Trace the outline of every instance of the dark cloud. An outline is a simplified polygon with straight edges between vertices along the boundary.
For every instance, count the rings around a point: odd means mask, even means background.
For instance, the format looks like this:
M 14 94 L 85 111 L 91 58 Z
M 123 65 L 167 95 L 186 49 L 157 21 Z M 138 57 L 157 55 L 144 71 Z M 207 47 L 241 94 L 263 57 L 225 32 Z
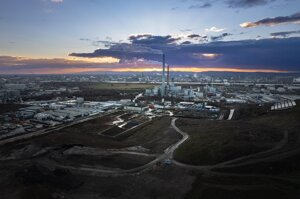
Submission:
M 194 41 L 198 41 L 207 42 L 208 40 L 208 36 L 206 35 L 192 34 L 191 34 L 187 36 L 187 38 Z
M 189 41 L 184 41 L 186 42 L 182 42 L 181 45 L 189 45 L 193 43 Z
M 260 69 L 284 70 L 293 71 L 300 71 L 299 59 L 300 49 L 300 37 L 292 37 L 288 38 L 265 39 L 255 40 L 229 41 L 216 41 L 208 43 L 194 44 L 189 41 L 175 44 L 169 44 L 165 45 L 157 44 L 145 45 L 129 43 L 121 43 L 115 44 L 106 49 L 98 49 L 91 53 L 74 53 L 70 56 L 75 56 L 75 60 L 82 60 L 82 57 L 90 58 L 99 57 L 112 57 L 120 59 L 120 63 L 95 63 L 79 61 L 72 61 L 73 59 L 25 59 L 18 57 L 0 56 L 0 74 L 7 73 L 13 74 L 20 73 L 49 73 L 49 71 L 56 73 L 70 71 L 70 72 L 94 69 L 102 71 L 108 71 L 113 69 L 128 68 L 134 69 L 137 65 L 131 63 L 137 63 L 144 59 L 138 67 L 147 67 L 146 63 L 154 63 L 158 68 L 162 58 L 161 53 L 166 53 L 167 63 L 176 67 L 187 68 L 191 67 L 220 68 Z M 217 56 L 207 57 L 208 54 Z
M 233 8 L 248 8 L 252 7 L 265 5 L 269 3 L 276 1 L 274 0 L 227 0 L 226 2 L 228 6 L 228 7 Z
M 205 8 L 213 6 L 213 4 L 217 3 L 218 2 L 225 3 L 227 7 L 232 8 L 249 8 L 259 6 L 263 6 L 271 3 L 277 1 L 275 0 L 194 0 L 189 2 L 195 2 L 188 8 L 192 9 L 199 8 Z M 182 2 L 187 2 L 189 1 L 187 0 L 185 1 Z M 196 2 L 198 3 L 195 3 Z
M 179 37 L 175 38 L 170 35 L 164 36 L 157 36 L 149 34 L 143 34 L 141 35 L 133 35 L 128 38 L 131 43 L 134 44 L 150 45 L 157 44 L 173 44 L 178 41 L 182 39 L 182 38 Z
M 288 23 L 300 23 L 300 12 L 299 12 L 289 16 L 282 16 L 271 18 L 265 18 L 261 20 L 254 22 L 247 22 L 240 24 L 241 27 L 246 28 L 255 27 L 263 25 L 267 26 L 271 26 L 279 24 Z
M 134 43 L 127 44 L 123 43 L 115 45 L 108 49 L 99 49 L 91 53 L 74 53 L 70 56 L 89 57 L 98 57 L 109 56 L 117 58 L 121 60 L 125 60 L 137 58 L 142 58 L 146 60 L 161 61 L 161 54 L 162 52 L 166 54 L 168 64 L 176 66 L 187 66 L 224 67 L 234 67 L 258 69 L 277 69 L 295 71 L 300 71 L 299 57 L 300 51 L 300 38 L 283 38 L 281 39 L 267 39 L 253 40 L 231 41 L 216 41 L 208 43 L 198 44 L 187 43 L 175 44 L 173 43 L 165 45 L 156 42 L 151 44 L 147 43 L 142 45 Z M 215 59 L 204 59 L 202 54 L 217 54 L 223 56 L 219 56 Z M 229 33 L 225 34 L 222 37 L 230 35 Z
M 188 35 L 188 38 L 194 39 L 195 38 L 202 38 L 202 36 L 198 34 L 190 34 L 192 35 Z
M 140 58 L 144 58 L 150 60 L 157 60 L 158 57 L 161 57 L 162 51 L 159 47 L 162 44 L 159 44 L 159 46 L 155 47 L 158 44 L 152 44 L 146 43 L 150 46 L 133 43 L 131 44 L 124 43 L 120 43 L 112 46 L 108 49 L 99 49 L 95 51 L 92 53 L 74 53 L 70 54 L 70 56 L 81 57 L 85 57 L 89 58 L 94 57 L 101 57 L 105 56 L 118 58 L 122 60 L 128 60 L 136 58 L 138 59 Z M 151 46 L 153 47 L 148 47 Z
M 208 8 L 212 6 L 213 5 L 209 2 L 206 2 L 202 4 L 198 4 L 192 5 L 188 8 L 190 9 L 197 9 Z
M 216 36 L 212 36 L 211 39 L 213 41 L 221 40 L 226 37 L 233 35 L 229 33 L 223 33 L 223 34 Z
M 294 34 L 300 34 L 300 30 L 296 31 L 290 31 L 276 32 L 270 34 L 271 36 L 276 37 L 287 37 Z

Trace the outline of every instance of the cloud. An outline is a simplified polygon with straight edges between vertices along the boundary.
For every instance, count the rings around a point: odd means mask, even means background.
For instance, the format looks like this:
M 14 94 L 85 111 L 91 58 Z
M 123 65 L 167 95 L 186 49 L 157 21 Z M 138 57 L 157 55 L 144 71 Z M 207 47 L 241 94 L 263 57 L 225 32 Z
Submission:
M 223 34 L 216 36 L 211 36 L 211 40 L 216 41 L 217 40 L 221 40 L 226 37 L 233 35 L 229 33 L 223 33 Z
M 189 41 L 184 41 L 186 42 L 182 42 L 181 45 L 189 45 L 193 43 Z
M 213 69 L 211 70 L 227 70 L 234 68 L 240 70 L 264 71 L 275 70 L 296 71 L 300 70 L 299 60 L 300 48 L 300 37 L 276 38 L 268 39 L 232 41 L 221 41 L 222 38 L 230 35 L 230 33 L 224 33 L 211 39 L 213 42 L 195 43 L 193 39 L 187 40 L 187 36 L 180 40 L 173 36 L 168 35 L 164 36 L 146 34 L 134 35 L 130 36 L 127 43 L 121 42 L 115 42 L 104 48 L 100 48 L 91 53 L 84 53 L 76 52 L 70 54 L 69 58 L 61 59 L 37 59 L 20 57 L 0 56 L 0 74 L 35 73 L 69 73 L 98 71 L 131 71 L 152 70 L 159 71 L 161 66 L 162 57 L 162 53 L 166 54 L 167 63 L 181 71 L 197 71 Z M 195 34 L 190 34 L 190 38 L 202 38 L 203 36 Z M 288 35 L 289 33 L 281 32 L 274 35 Z
M 208 40 L 208 36 L 206 35 L 192 34 L 191 34 L 187 36 L 187 38 L 191 43 L 192 45 L 193 41 L 195 43 L 196 41 L 196 43 L 201 41 L 202 42 L 207 42 Z
M 245 22 L 241 24 L 239 25 L 244 28 L 248 28 L 255 27 L 263 25 L 268 26 L 272 26 L 280 24 L 291 23 L 300 23 L 300 12 L 299 12 L 289 16 L 282 16 L 271 18 L 265 18 L 261 20 L 254 22 Z
M 188 38 L 194 39 L 195 38 L 202 38 L 202 36 L 198 34 L 190 34 L 192 35 L 188 35 Z
M 271 36 L 276 37 L 287 37 L 294 34 L 300 34 L 300 30 L 296 31 L 290 31 L 276 32 L 270 34 Z
M 205 31 L 210 32 L 221 32 L 225 30 L 226 29 L 221 28 L 218 28 L 213 26 L 213 27 L 205 29 Z
M 183 38 L 177 37 L 175 38 L 170 35 L 164 36 L 157 36 L 149 34 L 142 34 L 138 35 L 133 35 L 128 38 L 128 40 L 134 44 L 140 44 L 144 45 L 155 44 L 173 44 L 178 41 L 182 39 Z
M 300 38 L 294 37 L 289 38 L 265 39 L 255 40 L 227 41 L 216 41 L 208 43 L 196 44 L 187 42 L 164 45 L 158 44 L 144 45 L 129 43 L 123 43 L 115 44 L 106 49 L 99 49 L 89 53 L 76 53 L 70 54 L 70 58 L 64 59 L 36 59 L 20 57 L 0 56 L 0 74 L 41 73 L 65 73 L 117 71 L 140 71 L 144 70 L 149 71 L 153 70 L 160 71 L 161 69 L 162 52 L 166 54 L 167 63 L 177 70 L 186 71 L 218 70 L 219 71 L 233 69 L 247 71 L 272 71 L 276 70 L 289 71 L 299 71 Z
M 227 0 L 226 3 L 229 6 L 227 7 L 234 8 L 248 8 L 258 6 L 262 6 L 270 3 L 276 1 L 274 0 Z
M 50 0 L 51 2 L 56 3 L 62 3 L 64 1 L 62 0 Z
M 177 66 L 202 67 L 221 67 L 226 68 L 233 67 L 256 69 L 274 69 L 295 71 L 299 71 L 300 67 L 298 57 L 300 53 L 300 38 L 263 39 L 257 40 L 227 41 L 218 41 L 222 38 L 230 35 L 230 33 L 225 33 L 212 39 L 214 42 L 198 44 L 189 42 L 173 43 L 173 42 L 163 45 L 155 40 L 155 43 L 143 42 L 143 44 L 131 42 L 132 43 L 121 43 L 114 45 L 107 49 L 99 49 L 89 53 L 73 53 L 69 56 L 88 57 L 113 57 L 121 60 L 141 59 L 161 62 L 161 52 L 166 54 L 168 64 Z M 211 60 L 202 55 L 209 55 L 213 54 L 219 56 L 210 56 Z
M 0 56 L 0 74 L 49 74 L 70 73 L 74 73 L 82 71 L 99 70 L 106 70 L 109 68 L 113 68 L 118 67 L 119 60 L 111 57 L 91 58 L 72 57 L 66 58 L 57 58 L 53 59 L 37 58 L 24 57 L 4 56 Z
M 199 55 L 203 58 L 206 59 L 214 59 L 220 56 L 222 56 L 222 54 L 207 53 L 201 53 L 203 54 L 196 54 Z
M 188 8 L 190 9 L 197 9 L 208 8 L 212 6 L 213 5 L 209 2 L 206 2 L 202 4 L 198 4 L 192 5 Z
M 193 9 L 198 9 L 211 7 L 218 2 L 223 3 L 228 7 L 231 8 L 250 8 L 258 6 L 262 6 L 267 5 L 273 2 L 278 1 L 276 0 L 192 0 L 186 0 L 182 2 L 193 2 L 193 4 L 188 8 Z M 194 2 L 196 1 L 197 3 Z

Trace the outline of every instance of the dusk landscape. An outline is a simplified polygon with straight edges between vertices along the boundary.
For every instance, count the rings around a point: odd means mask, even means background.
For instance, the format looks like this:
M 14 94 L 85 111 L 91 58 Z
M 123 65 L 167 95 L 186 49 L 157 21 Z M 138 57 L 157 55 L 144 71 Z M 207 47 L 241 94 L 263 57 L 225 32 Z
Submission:
M 0 7 L 0 198 L 9 199 L 182 199 L 299 199 L 300 193 L 300 0 L 295 0 L 1 0 Z

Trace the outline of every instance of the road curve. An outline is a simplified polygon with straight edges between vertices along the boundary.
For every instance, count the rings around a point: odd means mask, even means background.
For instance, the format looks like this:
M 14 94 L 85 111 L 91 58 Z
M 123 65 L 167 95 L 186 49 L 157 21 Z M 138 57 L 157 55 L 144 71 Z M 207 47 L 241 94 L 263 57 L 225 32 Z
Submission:
M 189 138 L 188 134 L 180 130 L 175 124 L 177 118 L 173 118 L 171 123 L 170 128 L 172 128 L 177 132 L 182 135 L 182 139 L 180 140 L 176 143 L 170 146 L 166 149 L 165 149 L 163 154 L 158 155 L 155 159 L 148 163 L 142 166 L 127 170 L 117 169 L 109 169 L 85 167 L 79 167 L 81 168 L 76 167 L 61 165 L 53 165 L 53 163 L 48 162 L 53 166 L 55 166 L 68 169 L 79 172 L 88 172 L 94 175 L 104 175 L 115 176 L 130 175 L 134 175 L 142 173 L 150 169 L 159 162 L 164 160 L 167 159 L 171 159 L 173 158 L 173 154 L 176 149 Z M 126 154 L 126 152 L 124 151 L 120 151 L 121 153 Z M 128 154 L 132 154 L 132 152 L 128 152 Z M 118 153 L 118 150 L 113 152 Z

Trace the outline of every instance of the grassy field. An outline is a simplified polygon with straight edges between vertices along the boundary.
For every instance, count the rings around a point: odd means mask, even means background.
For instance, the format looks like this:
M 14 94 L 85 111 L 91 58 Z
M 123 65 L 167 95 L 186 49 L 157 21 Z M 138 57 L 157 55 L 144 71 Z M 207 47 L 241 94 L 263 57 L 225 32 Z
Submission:
M 216 163 L 217 157 L 226 157 L 230 143 L 236 143 L 232 146 L 236 154 L 247 152 L 265 142 L 269 148 L 280 136 L 281 132 L 287 131 L 289 134 L 288 143 L 281 149 L 275 153 L 276 155 L 283 151 L 288 151 L 299 148 L 300 140 L 300 125 L 299 121 L 300 115 L 300 107 L 299 105 L 293 109 L 271 112 L 252 118 L 247 118 L 237 121 L 230 121 L 216 122 L 215 125 L 201 122 L 199 124 L 189 121 L 190 128 L 182 121 L 180 121 L 181 128 L 189 132 L 194 140 L 193 142 L 187 142 L 185 146 L 177 151 L 177 158 L 192 164 L 207 163 Z M 223 168 L 213 169 L 216 173 L 212 175 L 203 175 L 199 174 L 193 184 L 191 189 L 185 197 L 188 199 L 196 199 L 200 198 L 211 199 L 263 199 L 267 198 L 278 199 L 286 198 L 291 199 L 295 199 L 299 198 L 300 181 L 300 154 L 296 153 L 291 155 L 269 161 L 255 162 L 249 164 L 227 168 Z M 202 131 L 194 131 L 192 126 L 203 125 Z M 250 129 L 252 133 L 251 137 L 247 136 Z M 218 136 L 217 129 L 222 126 Z M 225 127 L 229 123 L 234 127 Z M 210 139 L 211 143 L 203 147 Z M 203 133 L 210 134 L 206 136 L 202 136 Z M 185 154 L 187 158 L 182 157 Z M 210 129 L 214 129 L 213 133 Z M 252 147 L 248 148 L 249 144 Z
M 201 165 L 211 165 L 236 158 L 268 149 L 272 147 L 283 138 L 283 132 L 277 131 L 272 127 L 268 127 L 261 125 L 256 125 L 243 121 L 224 121 L 202 120 L 181 119 L 176 123 L 181 129 L 190 135 L 190 139 L 188 140 L 178 148 L 175 153 L 175 158 L 176 160 L 190 164 Z
M 270 112 L 250 118 L 246 118 L 235 121 L 221 121 L 203 120 L 181 119 L 177 122 L 177 125 L 191 136 L 189 140 L 179 147 L 175 154 L 175 158 L 180 161 L 191 164 L 200 165 L 206 165 L 215 164 L 235 158 L 269 149 L 275 146 L 283 137 L 283 134 L 286 130 L 289 134 L 289 143 L 288 148 L 298 144 L 300 123 L 299 121 L 300 115 L 300 108 L 299 105 L 292 109 L 285 110 L 274 112 Z
M 123 112 L 119 112 L 111 115 L 106 116 L 92 120 L 69 127 L 63 129 L 55 133 L 33 139 L 31 142 L 41 147 L 49 147 L 67 145 L 79 145 L 92 147 L 99 148 L 124 148 L 138 145 L 149 149 L 155 152 L 161 152 L 170 145 L 175 142 L 179 139 L 179 135 L 175 132 L 169 132 L 168 130 L 170 125 L 171 119 L 166 117 L 158 119 L 147 125 L 131 133 L 125 135 L 120 138 L 119 137 L 115 139 L 111 137 L 106 137 L 99 134 L 104 130 L 112 127 L 111 123 L 117 115 L 123 115 Z M 112 128 L 118 131 L 118 132 L 109 132 L 113 135 L 119 133 L 119 130 L 115 128 Z
M 86 155 L 69 155 L 61 157 L 57 157 L 56 156 L 55 161 L 60 162 L 65 165 L 76 166 L 76 167 L 80 166 L 84 166 L 87 165 L 93 167 L 104 167 L 113 168 L 128 169 L 132 169 L 146 164 L 154 159 L 154 157 L 139 156 L 135 155 L 127 154 L 117 154 L 97 155 L 98 156 L 92 155 L 88 155 L 84 154 Z
M 59 95 L 61 97 L 71 97 L 75 95 L 80 97 L 84 97 L 87 101 L 105 101 L 112 100 L 129 99 L 133 99 L 137 94 L 142 92 L 148 88 L 152 88 L 156 85 L 152 84 L 142 83 L 135 84 L 125 83 L 116 83 L 94 82 L 47 82 L 42 85 L 43 88 L 48 89 L 55 89 L 60 87 L 64 87 L 69 88 L 77 87 L 81 90 L 74 93 L 63 92 Z M 38 100 L 47 100 L 52 99 L 58 96 L 53 94 L 49 95 L 45 95 L 33 98 L 33 99 Z
M 98 175 L 88 172 L 75 171 L 70 169 L 60 168 L 57 165 L 94 168 L 94 167 L 119 169 L 131 169 L 146 164 L 155 157 L 150 157 L 131 154 L 114 154 L 102 149 L 107 149 L 137 146 L 142 146 L 150 149 L 149 153 L 153 152 L 162 152 L 164 148 L 174 144 L 178 139 L 178 133 L 169 130 L 170 123 L 171 119 L 166 117 L 155 120 L 149 126 L 145 126 L 119 140 L 106 138 L 96 133 L 107 126 L 120 113 L 89 121 L 81 124 L 66 128 L 58 132 L 28 140 L 0 147 L 0 185 L 1 199 L 19 198 L 26 199 L 43 198 L 47 199 L 68 198 L 164 198 L 180 199 L 183 198 L 185 193 L 189 190 L 192 183 L 195 178 L 188 172 L 184 169 L 173 166 L 172 165 L 156 167 L 138 175 L 112 176 Z M 33 155 L 39 153 L 38 157 Z M 77 152 L 74 148 L 78 148 Z
M 191 191 L 184 197 L 187 199 L 197 199 L 201 198 L 208 199 L 267 199 L 290 199 L 294 199 L 298 198 L 297 196 L 298 188 L 291 184 L 287 182 L 279 181 L 275 181 L 262 177 L 251 176 L 247 177 L 243 176 L 204 176 L 198 175 L 197 179 L 193 183 Z

